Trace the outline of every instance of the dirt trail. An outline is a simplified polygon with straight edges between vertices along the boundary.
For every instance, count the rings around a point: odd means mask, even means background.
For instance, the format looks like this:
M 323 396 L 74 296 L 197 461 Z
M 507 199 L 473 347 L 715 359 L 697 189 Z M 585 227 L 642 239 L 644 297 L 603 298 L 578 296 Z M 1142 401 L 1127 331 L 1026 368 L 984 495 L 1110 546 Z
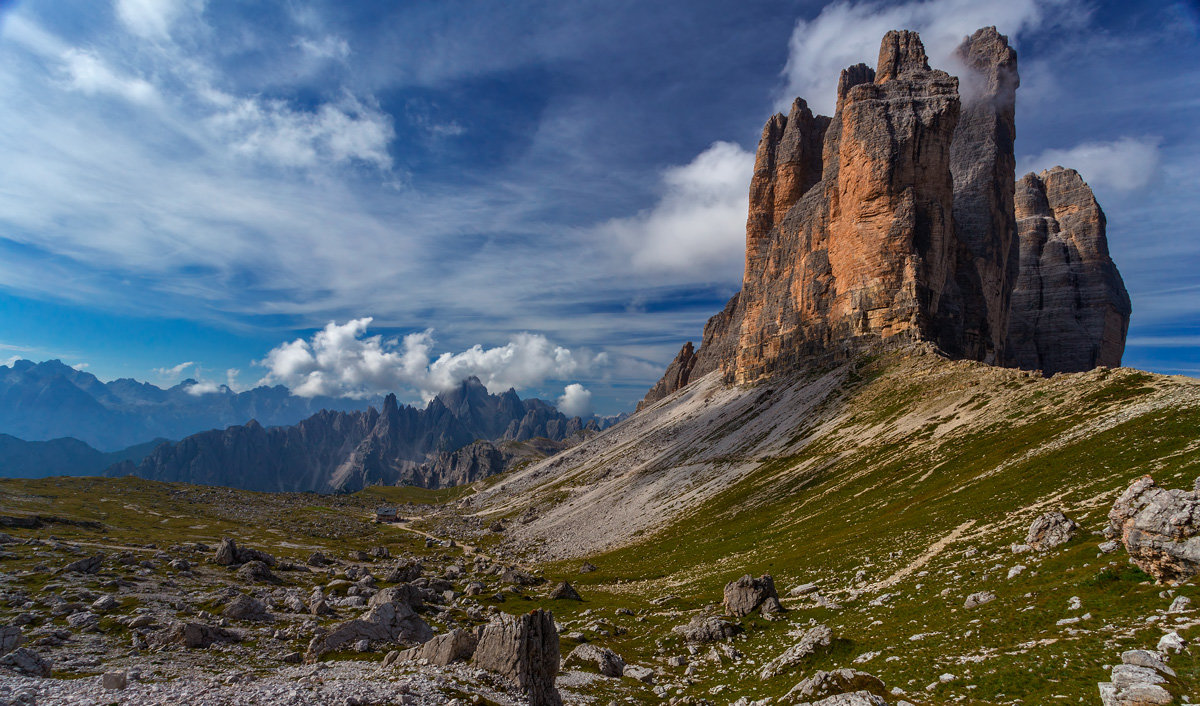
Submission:
M 900 569 L 884 580 L 871 585 L 865 591 L 872 592 L 883 590 L 892 586 L 911 574 L 920 569 L 949 545 L 957 541 L 975 524 L 975 520 L 968 520 L 957 527 L 947 535 L 935 542 L 923 553 L 906 566 Z
M 441 542 L 451 541 L 412 527 L 410 522 L 422 518 L 418 517 L 400 517 L 396 523 L 385 523 L 391 527 L 412 533 Z M 481 557 L 496 564 L 496 560 L 492 557 L 479 551 L 476 546 L 453 540 L 455 544 L 463 549 L 465 554 L 473 555 Z

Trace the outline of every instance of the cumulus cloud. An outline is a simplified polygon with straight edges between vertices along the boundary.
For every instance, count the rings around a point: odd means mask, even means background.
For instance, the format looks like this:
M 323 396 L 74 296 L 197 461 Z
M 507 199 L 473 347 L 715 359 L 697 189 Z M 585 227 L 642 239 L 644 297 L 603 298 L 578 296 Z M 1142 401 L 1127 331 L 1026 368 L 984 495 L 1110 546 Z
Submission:
M 544 335 L 525 333 L 517 334 L 507 345 L 486 349 L 478 345 L 459 353 L 445 352 L 433 358 L 434 338 L 431 330 L 410 334 L 398 340 L 365 334 L 373 318 L 365 317 L 340 324 L 333 322 L 307 340 L 297 339 L 274 348 L 258 364 L 269 370 L 259 384 L 284 384 L 296 395 L 308 397 L 321 395 L 363 398 L 390 392 L 411 390 L 426 400 L 472 376 L 478 377 L 493 394 L 512 388 L 523 389 L 549 379 L 560 379 L 589 370 L 605 362 L 605 354 L 576 353 L 551 343 Z
M 1083 143 L 1068 149 L 1049 149 L 1036 156 L 1027 156 L 1020 160 L 1018 174 L 1037 172 L 1055 166 L 1062 166 L 1074 169 L 1094 188 L 1109 189 L 1121 192 L 1136 191 L 1149 185 L 1160 171 L 1161 161 L 1160 147 L 1161 139 L 1156 137 L 1123 137 L 1113 141 Z
M 630 254 L 633 266 L 642 272 L 669 271 L 691 274 L 704 274 L 716 269 L 739 265 L 743 251 L 749 180 L 753 172 L 754 155 L 734 143 L 717 141 L 688 164 L 669 168 L 662 174 L 663 194 L 655 206 L 632 217 L 611 220 L 599 227 L 602 236 L 623 244 Z
M 592 393 L 579 383 L 573 383 L 565 386 L 563 395 L 559 396 L 557 400 L 557 406 L 558 410 L 569 417 L 577 416 L 586 417 L 592 415 Z
M 196 365 L 193 361 L 186 361 L 170 367 L 162 367 L 153 369 L 156 375 L 161 379 L 168 382 L 172 382 L 180 378 L 183 374 L 185 370 Z
M 1001 4 L 985 0 L 912 0 L 898 5 L 887 5 L 881 2 L 839 2 L 826 6 L 815 19 L 797 21 L 789 43 L 789 56 L 784 72 L 785 86 L 777 100 L 777 109 L 786 111 L 796 96 L 804 97 L 814 111 L 832 115 L 836 98 L 836 84 L 842 68 L 861 62 L 874 66 L 882 36 L 891 29 L 911 29 L 920 33 L 932 65 L 950 68 L 953 51 L 964 38 L 980 27 L 994 25 L 1013 40 L 1022 32 L 1036 27 L 1073 22 L 1087 15 L 1077 0 L 1010 0 Z

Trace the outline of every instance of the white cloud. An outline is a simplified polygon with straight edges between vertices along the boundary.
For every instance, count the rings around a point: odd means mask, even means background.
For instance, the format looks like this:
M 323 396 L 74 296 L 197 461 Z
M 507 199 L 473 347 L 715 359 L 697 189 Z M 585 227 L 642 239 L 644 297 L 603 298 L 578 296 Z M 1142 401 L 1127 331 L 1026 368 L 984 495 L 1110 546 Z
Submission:
M 153 368 L 153 370 L 158 377 L 164 381 L 169 382 L 173 382 L 181 377 L 183 373 L 187 368 L 197 365 L 191 361 L 186 361 L 170 367 Z
M 1156 137 L 1123 137 L 1116 140 L 1107 142 L 1087 142 L 1068 149 L 1049 149 L 1036 156 L 1028 156 L 1021 159 L 1018 168 L 1019 175 L 1059 166 L 1076 169 L 1090 186 L 1128 192 L 1144 188 L 1151 183 L 1160 172 L 1161 158 L 1160 149 L 1161 139 Z
M 311 58 L 320 60 L 331 59 L 341 60 L 347 58 L 350 54 L 350 48 L 348 43 L 344 38 L 332 35 L 327 35 L 320 38 L 312 38 L 302 37 L 296 39 L 295 45 Z
M 655 206 L 632 217 L 611 220 L 599 227 L 599 237 L 614 240 L 628 250 L 634 267 L 643 272 L 667 271 L 701 275 L 717 269 L 727 270 L 740 265 L 743 253 L 748 202 L 748 185 L 753 171 L 754 155 L 733 143 L 718 141 L 687 164 L 667 169 L 662 176 L 663 195 Z
M 952 71 L 952 54 L 962 39 L 981 27 L 994 25 L 1013 42 L 1022 31 L 1055 23 L 1072 22 L 1086 14 L 1078 0 L 1009 0 L 1000 4 L 989 0 L 911 0 L 902 4 L 890 6 L 880 2 L 838 2 L 826 6 L 814 20 L 798 20 L 789 43 L 789 56 L 784 72 L 785 86 L 777 100 L 777 110 L 786 111 L 796 96 L 803 97 L 816 112 L 832 115 L 836 99 L 836 85 L 841 70 L 858 62 L 875 66 L 881 37 L 889 30 L 906 29 L 919 31 L 932 66 Z
M 200 396 L 208 394 L 213 394 L 226 391 L 225 386 L 219 384 L 211 381 L 201 381 L 187 387 L 185 390 L 189 395 L 196 396 Z
M 199 12 L 204 6 L 203 0 L 117 0 L 115 6 L 117 17 L 129 31 L 143 38 L 156 39 L 166 39 L 176 21 L 187 11 Z
M 573 383 L 566 386 L 563 394 L 557 399 L 557 407 L 560 412 L 570 417 L 577 416 L 584 417 L 592 415 L 592 393 L 579 383 Z
M 309 340 L 297 339 L 274 348 L 258 363 L 269 371 L 259 384 L 284 384 L 296 395 L 308 397 L 321 395 L 363 398 L 389 392 L 411 390 L 428 399 L 472 376 L 478 377 L 494 394 L 512 388 L 523 389 L 549 379 L 561 379 L 606 363 L 604 354 L 573 353 L 568 349 L 551 344 L 544 335 L 525 333 L 517 334 L 507 345 L 486 349 L 478 345 L 459 353 L 443 353 L 433 359 L 434 338 L 430 330 L 406 335 L 400 341 L 365 335 L 373 318 L 365 317 L 342 324 L 331 322 Z
M 90 364 L 85 362 L 81 362 L 69 366 L 79 371 L 82 371 L 90 367 Z
M 70 88 L 90 95 L 99 94 L 109 94 L 119 96 L 136 103 L 150 103 L 157 98 L 156 90 L 150 83 L 140 78 L 119 75 L 98 56 L 86 50 L 70 49 L 62 55 L 63 66 Z
M 229 100 L 225 96 L 209 97 L 216 102 L 228 104 L 228 108 L 210 118 L 208 122 L 233 144 L 235 151 L 290 167 L 313 167 L 323 163 L 344 163 L 356 160 L 373 164 L 383 169 L 390 169 L 392 161 L 387 148 L 395 135 L 391 117 L 374 105 L 363 102 L 348 94 L 337 104 L 323 103 L 314 111 L 298 110 L 282 100 L 265 100 L 257 97 Z

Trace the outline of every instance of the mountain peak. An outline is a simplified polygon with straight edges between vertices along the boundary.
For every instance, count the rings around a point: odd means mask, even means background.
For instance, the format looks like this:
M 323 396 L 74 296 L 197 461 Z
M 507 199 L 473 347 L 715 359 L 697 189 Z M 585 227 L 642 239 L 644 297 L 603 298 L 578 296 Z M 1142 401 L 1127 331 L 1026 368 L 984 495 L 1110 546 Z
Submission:
M 750 185 L 743 288 L 707 323 L 699 350 L 684 348 L 643 402 L 642 407 L 717 369 L 728 383 L 752 384 L 786 370 L 838 361 L 866 348 L 925 341 L 952 357 L 1020 367 L 1038 366 L 1045 374 L 1119 364 L 1129 319 L 1128 297 L 1108 253 L 1104 217 L 1088 186 L 1066 169 L 1026 178 L 1028 190 L 1054 193 L 1063 205 L 1060 224 L 1047 226 L 1057 213 L 1033 213 L 1019 222 L 1015 204 L 1014 105 L 1019 80 L 1016 53 L 996 28 L 985 28 L 964 39 L 957 52 L 964 80 L 932 68 L 917 32 L 889 31 L 881 41 L 877 71 L 861 63 L 842 72 L 835 118 L 815 116 L 798 99 L 788 116 L 770 115 L 762 132 Z M 1042 251 L 1046 227 L 1055 233 L 1075 229 L 1070 242 Z M 1054 348 L 1067 330 L 1074 353 L 1029 354 Z M 1078 252 L 1079 261 L 1063 262 L 1063 251 Z

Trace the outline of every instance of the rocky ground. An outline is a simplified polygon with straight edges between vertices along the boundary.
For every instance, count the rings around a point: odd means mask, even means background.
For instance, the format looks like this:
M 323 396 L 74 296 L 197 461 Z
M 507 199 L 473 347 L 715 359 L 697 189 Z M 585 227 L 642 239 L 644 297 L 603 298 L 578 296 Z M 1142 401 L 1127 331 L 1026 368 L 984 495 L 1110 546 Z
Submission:
M 1145 703 L 1196 702 L 1200 600 L 1187 547 L 1165 559 L 1162 548 L 1200 528 L 1193 482 L 1200 471 L 1194 386 L 1126 370 L 1039 379 L 918 356 L 817 375 L 786 389 L 725 390 L 700 387 L 679 402 L 664 402 L 558 458 L 457 490 L 373 488 L 354 495 L 266 494 L 120 478 L 0 482 L 0 703 L 334 703 L 524 703 L 551 678 L 564 703 L 767 703 L 920 704 Z M 371 510 L 382 503 L 397 506 L 405 522 L 373 524 Z M 536 537 L 558 526 L 566 540 L 539 544 Z M 539 607 L 553 612 L 554 634 L 534 617 Z M 657 516 L 622 528 L 614 519 L 647 513 Z M 736 421 L 722 428 L 706 423 L 711 417 Z

